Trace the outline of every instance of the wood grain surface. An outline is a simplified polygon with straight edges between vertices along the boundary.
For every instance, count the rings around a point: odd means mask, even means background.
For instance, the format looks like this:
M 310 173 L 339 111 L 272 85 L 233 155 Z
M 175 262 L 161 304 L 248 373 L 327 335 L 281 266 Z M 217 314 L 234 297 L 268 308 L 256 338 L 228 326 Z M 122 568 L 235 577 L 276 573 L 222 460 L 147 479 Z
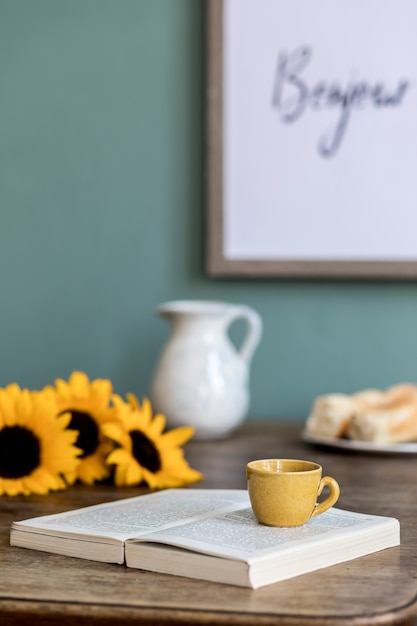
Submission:
M 200 488 L 245 488 L 245 466 L 250 459 L 275 457 L 304 458 L 321 463 L 325 474 L 333 475 L 342 487 L 338 507 L 361 512 L 397 517 L 401 524 L 401 546 L 256 590 L 134 570 L 121 566 L 93 562 L 9 546 L 10 525 L 13 521 L 141 494 L 147 490 L 140 488 L 118 489 L 112 486 L 76 487 L 49 496 L 0 497 L 0 626 L 106 626 L 204 624 L 300 626 L 416 624 L 417 611 L 417 457 L 357 453 L 313 447 L 301 441 L 302 424 L 249 421 L 228 439 L 212 442 L 194 441 L 186 446 L 186 456 L 191 465 L 205 474 L 205 481 L 194 486 Z

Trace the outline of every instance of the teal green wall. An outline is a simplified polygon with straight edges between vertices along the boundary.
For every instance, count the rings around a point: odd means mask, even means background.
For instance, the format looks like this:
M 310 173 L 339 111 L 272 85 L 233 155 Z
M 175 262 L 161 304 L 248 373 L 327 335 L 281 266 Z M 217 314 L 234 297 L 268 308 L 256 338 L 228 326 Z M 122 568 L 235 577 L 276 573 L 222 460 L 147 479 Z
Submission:
M 156 304 L 174 298 L 206 298 L 248 303 L 258 310 L 264 321 L 264 339 L 253 361 L 251 414 L 264 418 L 287 417 L 304 419 L 314 396 L 333 391 L 349 392 L 368 386 L 381 387 L 417 377 L 417 288 L 415 283 L 392 283 L 210 279 L 204 273 L 203 120 L 204 91 L 203 8 L 202 0 L 0 0 L 0 386 L 13 382 L 36 389 L 79 368 L 93 377 L 110 377 L 117 392 L 146 395 L 157 356 L 168 336 L 167 324 L 153 314 Z

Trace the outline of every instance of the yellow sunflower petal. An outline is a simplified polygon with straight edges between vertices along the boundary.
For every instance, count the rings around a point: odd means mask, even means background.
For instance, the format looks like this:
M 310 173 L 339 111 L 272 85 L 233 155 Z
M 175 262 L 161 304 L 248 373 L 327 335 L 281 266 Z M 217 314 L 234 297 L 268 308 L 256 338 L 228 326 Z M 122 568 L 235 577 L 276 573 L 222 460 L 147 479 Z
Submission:
M 106 460 L 107 464 L 113 465 L 114 464 L 128 464 L 132 458 L 130 454 L 124 449 L 120 448 L 115 450 L 109 454 Z
M 4 390 L 0 390 L 0 426 L 12 425 L 16 422 L 16 418 L 14 406 L 14 400 L 11 394 L 9 394 Z
M 133 463 L 128 464 L 126 470 L 126 480 L 128 485 L 134 485 L 140 483 L 142 479 L 142 468 L 135 462 L 131 462 Z
M 161 434 L 164 430 L 166 422 L 166 418 L 163 414 L 159 413 L 158 415 L 157 413 L 149 426 L 149 430 L 152 435 L 156 436 Z
M 143 475 L 144 479 L 150 488 L 151 489 L 159 489 L 164 488 L 168 485 L 166 485 L 166 481 L 161 481 L 159 475 L 149 471 L 150 470 L 144 469 L 143 470 Z
M 69 387 L 71 388 L 72 392 L 75 397 L 83 397 L 88 394 L 89 384 L 90 382 L 88 376 L 84 372 L 76 371 L 70 375 L 69 380 Z
M 202 480 L 203 476 L 200 472 L 191 468 L 185 459 L 176 460 L 175 464 L 168 464 L 163 466 L 161 473 L 165 476 L 169 475 L 180 481 L 184 484 L 188 484 L 197 481 Z
M 63 428 L 68 428 L 69 425 L 71 420 L 71 412 L 67 411 L 56 416 L 56 419 L 60 422 L 61 422 Z
M 192 427 L 188 427 L 184 426 L 170 430 L 163 435 L 164 443 L 165 445 L 174 446 L 178 446 L 183 444 L 189 440 L 195 433 L 195 429 Z
M 138 399 L 136 395 L 132 393 L 128 393 L 127 392 L 126 397 L 128 401 L 131 405 L 133 409 L 138 410 L 140 410 L 140 405 Z
M 116 394 L 112 394 L 111 398 L 113 405 L 117 408 L 124 408 L 126 404 L 125 402 L 120 395 Z
M 66 471 L 64 474 L 66 483 L 70 486 L 74 484 L 76 482 L 77 478 L 77 469 L 73 470 L 75 471 Z
M 99 402 L 104 400 L 107 405 L 107 399 L 111 397 L 112 391 L 112 385 L 110 381 L 106 379 L 96 379 L 90 383 L 90 393 L 94 396 L 98 398 Z
M 33 397 L 27 389 L 23 389 L 20 394 L 16 399 L 16 408 L 20 421 L 26 422 L 30 417 L 33 410 Z
M 45 387 L 44 390 L 46 392 L 56 391 L 56 394 L 61 398 L 66 398 L 69 394 L 68 386 L 67 382 L 62 379 L 56 379 L 55 382 L 55 390 L 51 387 Z
M 150 423 L 152 419 L 152 409 L 151 404 L 148 398 L 144 397 L 142 401 L 142 415 L 146 426 L 148 426 Z
M 95 482 L 107 478 L 110 472 L 108 467 L 105 462 L 104 458 L 101 458 L 95 455 L 90 455 L 90 456 L 82 460 L 77 468 L 77 476 L 79 480 L 85 484 L 91 485 Z
M 126 470 L 127 466 L 128 465 L 124 464 L 122 465 L 118 465 L 116 466 L 114 479 L 116 486 L 121 487 L 126 486 Z
M 22 390 L 21 390 L 20 386 L 16 383 L 12 383 L 8 385 L 7 385 L 6 389 L 12 398 L 16 398 L 20 395 Z
M 110 438 L 116 442 L 121 444 L 125 441 L 127 434 L 126 432 L 120 424 L 114 422 L 110 423 L 107 423 L 102 426 L 102 432 L 105 436 Z

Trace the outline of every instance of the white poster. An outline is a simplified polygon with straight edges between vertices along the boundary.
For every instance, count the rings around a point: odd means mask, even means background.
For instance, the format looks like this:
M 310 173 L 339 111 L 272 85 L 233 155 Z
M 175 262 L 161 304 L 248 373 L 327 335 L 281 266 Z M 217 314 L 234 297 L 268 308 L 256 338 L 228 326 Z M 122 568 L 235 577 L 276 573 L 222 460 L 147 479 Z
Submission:
M 222 116 L 223 183 L 222 196 L 223 223 L 222 238 L 223 257 L 227 261 L 332 261 L 417 262 L 417 2 L 410 0 L 223 0 L 223 67 Z

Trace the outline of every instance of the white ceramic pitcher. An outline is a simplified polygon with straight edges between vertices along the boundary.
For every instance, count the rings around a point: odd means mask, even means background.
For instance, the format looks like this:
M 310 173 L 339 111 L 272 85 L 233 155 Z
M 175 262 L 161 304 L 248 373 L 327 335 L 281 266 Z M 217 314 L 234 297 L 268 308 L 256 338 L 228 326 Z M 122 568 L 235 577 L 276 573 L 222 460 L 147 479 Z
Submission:
M 151 386 L 151 399 L 154 410 L 165 414 L 169 428 L 185 425 L 196 427 L 195 438 L 217 438 L 226 436 L 246 418 L 249 404 L 249 373 L 250 361 L 262 335 L 262 322 L 260 316 L 248 306 L 209 301 L 172 301 L 160 305 L 155 311 L 171 324 L 171 336 L 160 357 L 155 370 Z M 239 351 L 235 348 L 228 335 L 229 325 L 238 318 L 244 318 L 247 323 L 247 332 Z

